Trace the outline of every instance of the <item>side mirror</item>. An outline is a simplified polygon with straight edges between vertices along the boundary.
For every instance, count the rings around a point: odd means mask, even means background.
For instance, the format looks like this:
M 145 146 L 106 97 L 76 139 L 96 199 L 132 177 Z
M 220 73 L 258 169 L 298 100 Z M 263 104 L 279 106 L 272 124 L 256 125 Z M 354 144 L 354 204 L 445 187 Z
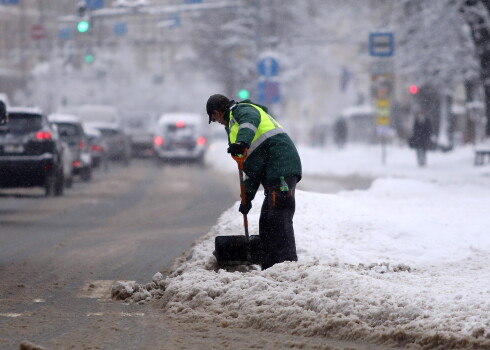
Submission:
M 2 101 L 0 101 L 0 125 L 5 125 L 7 122 L 7 115 L 6 106 L 4 102 Z

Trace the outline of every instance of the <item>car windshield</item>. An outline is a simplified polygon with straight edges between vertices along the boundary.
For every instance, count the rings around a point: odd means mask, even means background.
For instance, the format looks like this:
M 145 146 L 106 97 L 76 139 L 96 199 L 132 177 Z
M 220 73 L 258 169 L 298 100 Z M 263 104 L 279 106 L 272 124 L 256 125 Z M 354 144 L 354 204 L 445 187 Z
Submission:
M 167 128 L 168 135 L 173 139 L 185 139 L 190 138 L 193 136 L 194 132 L 194 125 L 191 125 L 187 124 L 182 126 L 172 125 L 168 125 Z
M 16 113 L 8 113 L 8 123 L 0 128 L 0 132 L 6 133 L 10 132 L 11 133 L 19 134 L 28 133 L 40 130 L 42 127 L 42 119 L 41 115 L 34 114 Z
M 80 137 L 80 133 L 79 129 L 76 125 L 68 123 L 56 123 L 58 130 L 59 134 L 63 140 L 71 140 L 76 139 Z
M 99 130 L 103 136 L 113 136 L 118 135 L 118 131 L 114 129 L 106 128 L 99 128 Z

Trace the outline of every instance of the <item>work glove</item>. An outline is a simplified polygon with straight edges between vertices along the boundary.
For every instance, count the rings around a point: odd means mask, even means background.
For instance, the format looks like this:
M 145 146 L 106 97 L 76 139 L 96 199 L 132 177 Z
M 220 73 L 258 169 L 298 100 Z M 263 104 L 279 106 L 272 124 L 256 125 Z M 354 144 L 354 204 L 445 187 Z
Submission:
M 244 154 L 245 149 L 249 148 L 248 147 L 248 145 L 246 143 L 242 142 L 237 142 L 235 143 L 234 143 L 229 146 L 227 151 L 233 156 L 238 156 Z
M 251 202 L 247 201 L 246 202 L 245 204 L 241 203 L 239 208 L 239 212 L 240 212 L 245 215 L 248 214 L 248 213 L 252 207 L 252 206 Z

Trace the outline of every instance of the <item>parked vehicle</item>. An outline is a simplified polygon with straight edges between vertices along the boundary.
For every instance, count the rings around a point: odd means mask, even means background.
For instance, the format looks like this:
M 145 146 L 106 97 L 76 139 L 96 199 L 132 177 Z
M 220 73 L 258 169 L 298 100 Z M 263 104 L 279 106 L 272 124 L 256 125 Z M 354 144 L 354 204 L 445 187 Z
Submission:
M 92 167 L 94 168 L 103 167 L 105 170 L 108 167 L 107 146 L 105 141 L 100 131 L 94 128 L 88 127 L 84 125 L 84 130 L 87 137 L 90 152 L 92 161 Z
M 129 164 L 131 157 L 131 153 L 130 142 L 128 136 L 124 132 L 119 124 L 115 123 L 105 122 L 88 122 L 83 124 L 88 128 L 94 128 L 100 131 L 101 134 L 106 143 L 107 152 L 107 156 L 109 160 L 121 161 L 125 164 Z
M 82 181 L 89 181 L 92 175 L 91 156 L 89 150 L 88 141 L 79 118 L 75 116 L 66 114 L 52 114 L 48 116 L 49 122 L 56 125 L 61 139 L 69 145 L 73 159 L 73 175 L 79 175 Z
M 8 111 L 8 122 L 0 127 L 0 187 L 4 188 L 13 187 L 44 187 L 46 196 L 54 195 L 58 196 L 63 194 L 64 187 L 63 152 L 63 146 L 57 133 L 49 123 L 46 117 L 38 108 L 12 107 Z
M 163 114 L 158 120 L 154 140 L 154 148 L 156 157 L 159 162 L 170 161 L 194 161 L 203 164 L 205 155 L 207 148 L 207 139 L 203 122 L 205 118 L 197 114 L 181 113 Z

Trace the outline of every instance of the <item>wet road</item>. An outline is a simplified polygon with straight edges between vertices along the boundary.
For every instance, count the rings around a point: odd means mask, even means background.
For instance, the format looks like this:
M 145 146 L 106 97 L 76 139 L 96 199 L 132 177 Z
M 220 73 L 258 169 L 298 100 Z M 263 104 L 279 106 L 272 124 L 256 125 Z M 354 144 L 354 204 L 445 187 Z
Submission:
M 380 348 L 306 338 L 257 332 L 253 330 L 236 330 L 219 328 L 208 324 L 181 324 L 175 319 L 170 319 L 154 304 L 130 305 L 110 300 L 110 287 L 115 280 L 131 280 L 146 284 L 157 271 L 166 272 L 177 257 L 191 248 L 193 242 L 209 231 L 221 213 L 239 199 L 236 176 L 223 175 L 210 169 L 193 166 L 171 166 L 159 168 L 149 160 L 135 160 L 130 167 L 114 167 L 107 173 L 97 171 L 91 183 L 77 183 L 60 198 L 45 198 L 41 189 L 0 190 L 0 349 L 16 349 L 23 340 L 51 349 L 238 349 L 261 348 L 280 349 L 296 344 L 304 348 L 334 349 L 339 348 L 380 349 Z M 303 187 L 313 186 L 317 189 L 320 179 L 304 182 Z M 338 189 L 353 182 L 326 186 Z

